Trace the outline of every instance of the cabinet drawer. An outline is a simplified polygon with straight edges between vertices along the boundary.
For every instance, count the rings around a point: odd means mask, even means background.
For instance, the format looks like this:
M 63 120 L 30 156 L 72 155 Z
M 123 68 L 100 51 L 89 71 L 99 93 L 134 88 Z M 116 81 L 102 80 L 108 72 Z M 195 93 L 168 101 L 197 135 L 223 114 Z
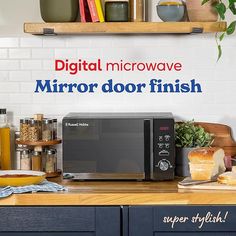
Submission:
M 0 233 L 9 231 L 14 232 L 80 232 L 84 232 L 84 234 L 75 234 L 77 235 L 88 236 L 92 235 L 101 236 L 108 236 L 113 235 L 118 236 L 120 232 L 120 207 L 0 207 L 0 213 L 1 217 L 0 224 Z M 61 234 L 56 234 L 51 233 L 52 236 Z M 93 234 L 94 231 L 97 234 Z M 28 235 L 34 235 L 33 233 Z
M 148 206 L 140 207 L 129 207 L 129 236 L 143 236 L 141 235 L 150 236 L 157 236 L 186 235 L 190 236 L 191 235 L 212 235 L 216 236 L 221 235 L 236 235 L 236 216 L 235 212 L 236 210 L 236 206 Z

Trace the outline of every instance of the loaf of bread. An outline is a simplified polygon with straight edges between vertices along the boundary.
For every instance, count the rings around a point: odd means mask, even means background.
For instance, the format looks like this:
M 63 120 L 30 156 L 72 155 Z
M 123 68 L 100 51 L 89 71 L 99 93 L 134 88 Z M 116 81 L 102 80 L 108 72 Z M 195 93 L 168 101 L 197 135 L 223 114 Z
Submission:
M 218 176 L 218 180 L 217 178 L 218 183 L 223 184 L 232 185 L 236 185 L 236 173 L 232 172 L 226 172 Z
M 197 148 L 189 152 L 188 156 L 190 169 L 191 176 L 192 180 L 211 180 L 212 178 L 217 176 L 225 172 L 226 168 L 225 169 L 224 158 L 225 154 L 223 149 L 215 147 L 211 147 L 209 148 Z

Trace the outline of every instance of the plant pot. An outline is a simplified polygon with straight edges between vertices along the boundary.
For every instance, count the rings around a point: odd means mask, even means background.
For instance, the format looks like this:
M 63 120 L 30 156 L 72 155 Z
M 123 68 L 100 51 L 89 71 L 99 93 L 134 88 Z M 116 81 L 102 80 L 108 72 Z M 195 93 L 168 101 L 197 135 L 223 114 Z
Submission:
M 76 0 L 40 0 L 40 5 L 41 15 L 44 21 L 47 22 L 72 22 L 76 20 L 78 12 L 79 7 L 78 2 L 80 1 Z
M 217 2 L 216 0 L 211 0 L 205 4 L 201 6 L 202 0 L 186 0 L 186 4 L 189 20 L 189 21 L 194 22 L 216 22 L 218 19 L 218 14 L 215 9 L 214 10 L 213 4 Z
M 185 177 L 190 176 L 189 164 L 188 157 L 188 153 L 194 148 L 176 148 L 176 154 L 175 175 L 181 177 Z

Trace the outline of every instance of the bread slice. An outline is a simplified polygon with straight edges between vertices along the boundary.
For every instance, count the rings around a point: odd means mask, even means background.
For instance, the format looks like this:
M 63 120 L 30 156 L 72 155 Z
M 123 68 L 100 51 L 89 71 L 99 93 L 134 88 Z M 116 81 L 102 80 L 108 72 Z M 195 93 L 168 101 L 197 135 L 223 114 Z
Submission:
M 212 178 L 225 172 L 225 167 L 224 158 L 225 154 L 223 149 L 216 147 L 212 147 L 208 148 L 198 148 L 191 151 L 188 156 L 191 176 L 193 180 L 211 180 Z
M 190 171 L 192 180 L 200 180 L 198 181 L 205 180 L 211 180 L 212 176 L 212 172 L 214 168 L 214 164 L 213 163 L 205 164 L 193 164 L 189 163 Z
M 232 172 L 226 172 L 218 176 L 218 180 L 217 178 L 218 183 L 223 184 L 232 185 L 236 185 L 236 173 Z

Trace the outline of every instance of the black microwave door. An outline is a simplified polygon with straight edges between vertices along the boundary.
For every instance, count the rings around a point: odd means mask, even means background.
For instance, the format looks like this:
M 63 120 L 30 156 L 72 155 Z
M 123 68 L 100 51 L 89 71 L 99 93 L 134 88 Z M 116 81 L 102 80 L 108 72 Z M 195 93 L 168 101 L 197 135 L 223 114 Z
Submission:
M 88 120 L 84 119 L 75 121 L 73 122 L 80 125 L 74 126 L 64 126 L 63 141 L 63 168 L 65 173 L 74 173 L 83 174 L 81 173 L 91 174 L 92 178 L 98 178 L 102 176 L 106 179 L 110 177 L 116 179 L 122 178 L 127 179 L 144 179 L 144 119 L 114 119 Z M 86 178 L 90 178 L 88 174 Z

